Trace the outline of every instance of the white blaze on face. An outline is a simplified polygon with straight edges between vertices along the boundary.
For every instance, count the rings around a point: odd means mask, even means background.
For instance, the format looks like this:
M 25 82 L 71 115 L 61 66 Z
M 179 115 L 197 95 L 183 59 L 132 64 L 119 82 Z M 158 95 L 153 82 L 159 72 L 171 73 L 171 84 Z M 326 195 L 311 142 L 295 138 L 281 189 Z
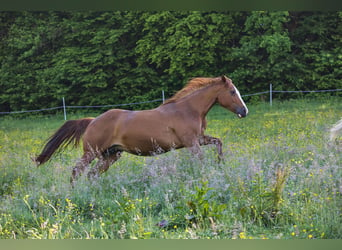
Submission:
M 240 94 L 239 90 L 234 86 L 236 93 L 241 102 L 245 108 L 246 112 L 246 116 L 248 113 L 248 109 Z

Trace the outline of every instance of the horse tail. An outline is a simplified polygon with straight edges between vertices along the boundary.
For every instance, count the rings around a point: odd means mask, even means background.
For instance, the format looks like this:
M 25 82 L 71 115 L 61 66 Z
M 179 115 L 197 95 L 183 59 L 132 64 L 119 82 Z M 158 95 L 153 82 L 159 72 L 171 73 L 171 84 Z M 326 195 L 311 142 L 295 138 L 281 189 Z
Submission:
M 338 121 L 330 130 L 330 139 L 331 141 L 335 140 L 338 135 L 338 134 L 342 132 L 342 119 Z
M 60 149 L 64 148 L 73 142 L 73 146 L 76 147 L 79 145 L 80 140 L 86 129 L 90 123 L 94 118 L 85 118 L 81 119 L 75 120 L 70 120 L 66 122 L 50 137 L 49 137 L 47 142 L 42 151 L 34 160 L 38 166 L 48 161 L 54 153 Z

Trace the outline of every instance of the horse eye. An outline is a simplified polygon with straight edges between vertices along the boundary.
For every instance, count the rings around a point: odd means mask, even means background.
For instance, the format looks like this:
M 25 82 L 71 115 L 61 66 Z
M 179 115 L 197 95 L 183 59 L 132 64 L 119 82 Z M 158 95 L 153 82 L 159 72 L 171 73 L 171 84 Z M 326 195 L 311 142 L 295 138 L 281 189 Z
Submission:
M 230 94 L 234 96 L 236 93 L 236 91 L 234 90 L 229 92 L 232 93 Z

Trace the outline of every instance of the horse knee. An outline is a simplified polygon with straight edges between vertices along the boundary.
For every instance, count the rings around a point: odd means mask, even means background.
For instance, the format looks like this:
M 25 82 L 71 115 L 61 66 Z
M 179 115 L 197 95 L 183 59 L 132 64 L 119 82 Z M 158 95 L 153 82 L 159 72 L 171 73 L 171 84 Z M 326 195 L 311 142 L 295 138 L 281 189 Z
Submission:
M 113 161 L 114 162 L 120 158 L 122 154 L 122 151 L 118 151 L 115 153 L 115 157 Z

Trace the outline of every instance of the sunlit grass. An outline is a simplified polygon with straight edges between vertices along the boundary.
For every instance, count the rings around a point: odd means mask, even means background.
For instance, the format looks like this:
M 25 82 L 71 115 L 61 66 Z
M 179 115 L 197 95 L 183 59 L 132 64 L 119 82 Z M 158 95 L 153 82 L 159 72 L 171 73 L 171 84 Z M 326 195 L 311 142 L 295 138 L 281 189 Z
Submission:
M 333 143 L 328 141 L 330 128 L 342 115 L 341 99 L 332 98 L 322 101 L 291 101 L 280 103 L 275 102 L 271 108 L 268 104 L 249 105 L 250 113 L 246 119 L 240 119 L 222 108 L 216 107 L 209 113 L 207 134 L 223 139 L 225 162 L 217 163 L 215 147 L 202 147 L 205 157 L 203 161 L 193 158 L 187 150 L 178 150 L 154 157 L 140 157 L 126 154 L 96 182 L 91 183 L 83 176 L 78 182 L 73 190 L 69 182 L 72 167 L 81 153 L 80 149 L 69 148 L 38 169 L 30 159 L 41 150 L 43 144 L 53 131 L 63 124 L 63 116 L 3 118 L 0 123 L 0 238 L 37 238 L 41 239 L 80 238 L 130 238 L 255 239 L 300 239 L 341 238 L 342 165 L 341 138 Z M 69 119 L 90 115 L 74 114 Z

